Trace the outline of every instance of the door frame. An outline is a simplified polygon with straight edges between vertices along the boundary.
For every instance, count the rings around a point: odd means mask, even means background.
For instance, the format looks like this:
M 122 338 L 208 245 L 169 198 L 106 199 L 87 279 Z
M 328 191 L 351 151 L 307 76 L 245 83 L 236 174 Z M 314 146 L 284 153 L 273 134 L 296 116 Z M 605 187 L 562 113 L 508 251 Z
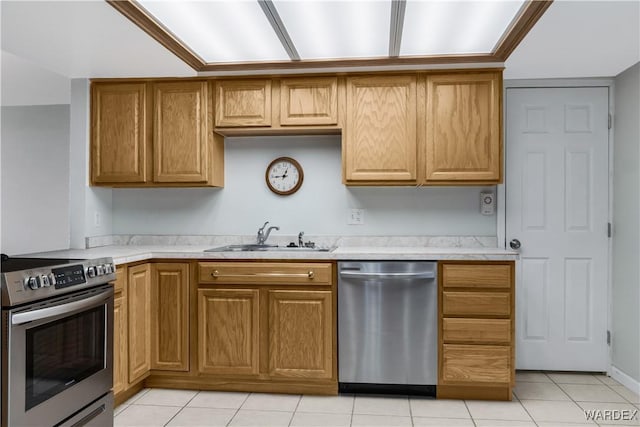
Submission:
M 507 90 L 517 88 L 522 89 L 529 88 L 533 89 L 548 88 L 584 88 L 603 87 L 608 89 L 608 101 L 609 113 L 612 118 L 611 126 L 608 132 L 608 210 L 607 221 L 612 224 L 613 218 L 613 184 L 615 111 L 615 80 L 611 78 L 586 78 L 582 79 L 504 79 L 503 84 L 503 124 L 506 124 L 506 120 L 508 108 L 507 101 Z M 507 249 L 506 234 L 506 186 L 507 166 L 506 162 L 508 146 L 506 138 L 506 125 L 502 125 L 504 154 L 503 158 L 503 169 L 505 178 L 502 183 L 497 185 L 496 192 L 498 202 L 496 212 L 498 246 Z M 612 331 L 612 267 L 613 263 L 612 238 L 609 238 L 607 248 L 607 300 L 606 304 L 607 310 L 607 331 Z M 607 375 L 612 375 L 612 346 L 607 343 L 608 363 Z

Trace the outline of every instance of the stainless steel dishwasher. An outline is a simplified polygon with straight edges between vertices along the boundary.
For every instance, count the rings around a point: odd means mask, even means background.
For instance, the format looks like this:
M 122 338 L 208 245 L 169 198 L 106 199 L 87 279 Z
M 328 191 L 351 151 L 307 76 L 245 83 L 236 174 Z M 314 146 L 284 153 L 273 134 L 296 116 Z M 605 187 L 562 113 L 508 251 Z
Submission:
M 434 395 L 437 375 L 437 263 L 420 261 L 398 262 L 393 261 L 373 262 L 350 262 L 338 262 L 339 274 L 338 290 L 339 370 L 339 387 L 342 392 L 402 393 Z

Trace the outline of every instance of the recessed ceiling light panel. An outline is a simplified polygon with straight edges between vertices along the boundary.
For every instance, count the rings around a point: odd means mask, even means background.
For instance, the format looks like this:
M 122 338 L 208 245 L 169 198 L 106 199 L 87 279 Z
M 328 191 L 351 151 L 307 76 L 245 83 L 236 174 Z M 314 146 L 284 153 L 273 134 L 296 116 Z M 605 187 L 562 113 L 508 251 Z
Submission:
M 405 18 L 400 52 L 400 56 L 410 56 L 415 55 L 424 56 L 435 55 L 491 53 L 494 48 L 524 3 L 524 0 L 478 0 L 458 1 L 436 0 L 432 1 L 408 0 L 406 6 Z
M 391 7 L 391 1 L 336 1 L 300 0 L 296 1 L 276 0 L 274 4 L 294 44 L 302 59 L 323 59 L 387 57 L 389 48 L 389 31 Z
M 257 1 L 170 1 L 138 0 L 139 4 L 151 14 L 159 22 L 206 62 L 245 62 L 290 60 L 286 52 L 259 5 Z

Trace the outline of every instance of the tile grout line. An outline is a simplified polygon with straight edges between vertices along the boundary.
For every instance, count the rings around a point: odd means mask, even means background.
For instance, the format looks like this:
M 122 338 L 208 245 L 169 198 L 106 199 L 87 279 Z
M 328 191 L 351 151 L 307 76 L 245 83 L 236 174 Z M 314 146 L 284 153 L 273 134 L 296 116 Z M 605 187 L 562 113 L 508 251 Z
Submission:
M 181 407 L 180 408 L 164 425 L 165 427 L 179 414 L 187 407 L 188 403 L 190 403 L 199 393 L 200 395 L 201 390 L 199 390 Z
M 413 427 L 415 426 L 413 417 L 411 404 L 411 400 L 409 395 L 406 396 L 409 409 L 409 413 L 411 425 Z
M 477 426 L 476 422 L 467 404 L 467 400 L 463 400 L 463 402 L 471 420 L 474 427 L 478 427 Z
M 303 395 L 299 395 L 299 398 L 295 408 L 294 409 L 291 415 L 288 425 L 290 427 L 297 411 L 301 401 L 303 397 Z
M 351 427 L 353 427 L 353 420 L 354 416 L 355 404 L 357 396 L 358 395 L 354 393 L 353 398 L 352 408 L 351 413 L 351 417 L 349 425 Z
M 230 426 L 230 425 L 235 417 L 236 417 L 239 411 L 246 402 L 252 393 L 247 393 L 247 395 L 240 405 L 238 407 L 235 412 L 226 425 L 226 426 Z

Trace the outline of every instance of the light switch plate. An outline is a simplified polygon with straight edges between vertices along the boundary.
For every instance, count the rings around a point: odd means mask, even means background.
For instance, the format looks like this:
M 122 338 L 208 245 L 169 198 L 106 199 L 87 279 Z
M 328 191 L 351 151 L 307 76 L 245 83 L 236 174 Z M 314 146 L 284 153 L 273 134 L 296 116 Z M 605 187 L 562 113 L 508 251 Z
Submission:
M 357 209 L 353 208 L 355 209 L 349 209 L 347 219 L 347 224 L 350 225 L 363 225 L 364 223 L 364 209 Z

